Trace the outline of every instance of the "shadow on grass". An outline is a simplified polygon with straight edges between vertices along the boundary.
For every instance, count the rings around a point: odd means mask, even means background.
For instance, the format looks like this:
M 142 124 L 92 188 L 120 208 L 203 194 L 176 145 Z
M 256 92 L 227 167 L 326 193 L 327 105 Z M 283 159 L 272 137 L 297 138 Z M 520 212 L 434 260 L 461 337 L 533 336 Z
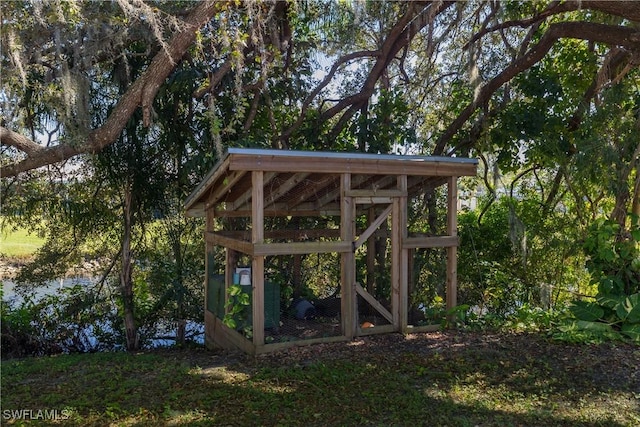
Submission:
M 624 383 L 614 384 L 600 378 L 603 373 L 610 379 L 619 377 L 615 350 L 607 357 L 592 348 L 588 354 L 580 347 L 552 345 L 535 351 L 507 338 L 475 337 L 450 338 L 434 346 L 440 336 L 432 335 L 413 341 L 400 337 L 368 339 L 348 344 L 322 345 L 256 358 L 233 353 L 212 352 L 201 350 L 171 350 L 137 354 L 112 353 L 63 356 L 5 362 L 2 368 L 2 409 L 65 409 L 71 417 L 59 421 L 65 425 L 240 425 L 324 426 L 333 425 L 364 426 L 390 425 L 477 426 L 624 426 L 640 422 L 638 399 L 632 392 L 638 384 L 636 375 Z M 600 368 L 594 382 L 593 366 Z M 2 424 L 20 421 L 3 418 Z M 607 359 L 611 362 L 607 370 L 604 364 Z M 543 345 L 533 339 L 533 345 Z

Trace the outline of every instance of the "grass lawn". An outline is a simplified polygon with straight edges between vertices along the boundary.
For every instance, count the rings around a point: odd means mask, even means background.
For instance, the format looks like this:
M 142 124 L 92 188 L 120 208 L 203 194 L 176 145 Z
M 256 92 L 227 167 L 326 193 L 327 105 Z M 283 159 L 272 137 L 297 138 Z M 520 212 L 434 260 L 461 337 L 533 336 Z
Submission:
M 7 231 L 4 228 L 0 234 L 0 254 L 9 258 L 24 258 L 32 255 L 41 247 L 45 240 L 34 234 L 30 234 L 24 229 L 19 229 L 15 231 Z
M 634 426 L 640 424 L 640 347 L 620 343 L 586 346 L 554 343 L 535 335 L 488 334 L 461 332 L 374 336 L 347 343 L 314 345 L 254 358 L 236 353 L 195 349 L 146 351 L 134 354 L 114 353 L 57 356 L 6 361 L 2 362 L 2 425 L 22 422 L 8 417 L 11 410 L 29 409 L 31 418 L 38 417 L 38 411 L 54 410 L 62 425 L 114 425 L 345 426 Z

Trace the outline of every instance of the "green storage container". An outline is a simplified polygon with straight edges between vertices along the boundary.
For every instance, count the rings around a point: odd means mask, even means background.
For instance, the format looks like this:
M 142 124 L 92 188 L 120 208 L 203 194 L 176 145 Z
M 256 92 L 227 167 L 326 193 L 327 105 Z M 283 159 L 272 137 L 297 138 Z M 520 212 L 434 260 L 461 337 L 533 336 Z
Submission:
M 279 327 L 280 319 L 280 286 L 271 282 L 265 281 L 264 288 L 264 296 L 265 328 L 275 328 Z M 246 325 L 252 325 L 252 298 L 250 298 L 251 303 L 246 310 Z M 247 290 L 251 297 L 251 286 L 246 286 Z
M 207 310 L 214 314 L 217 318 L 223 319 L 225 314 L 225 276 L 220 274 L 210 274 L 207 280 L 207 294 L 206 298 L 207 304 Z
M 221 274 L 210 274 L 207 279 L 207 294 L 206 298 L 207 304 L 207 310 L 214 314 L 220 319 L 224 319 L 225 315 L 225 276 Z M 278 328 L 280 320 L 280 289 L 279 285 L 266 281 L 265 284 L 265 302 L 264 307 L 265 311 L 265 328 Z M 252 303 L 251 286 L 242 286 L 249 295 L 250 301 L 250 305 L 246 307 L 243 313 L 243 321 L 238 323 L 238 329 L 252 325 Z

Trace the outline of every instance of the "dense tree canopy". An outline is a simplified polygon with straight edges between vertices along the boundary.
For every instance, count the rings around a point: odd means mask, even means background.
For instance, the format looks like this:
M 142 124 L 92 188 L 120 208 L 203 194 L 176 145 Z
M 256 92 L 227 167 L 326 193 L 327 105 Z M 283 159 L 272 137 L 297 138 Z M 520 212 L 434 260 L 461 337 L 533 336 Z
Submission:
M 341 132 L 370 119 L 382 91 L 392 88 L 414 114 L 404 118 L 415 129 L 420 150 L 440 154 L 469 151 L 497 113 L 518 100 L 512 89 L 514 79 L 530 70 L 539 70 L 543 60 L 556 62 L 560 88 L 552 104 L 565 103 L 566 127 L 576 129 L 607 87 L 626 78 L 635 78 L 640 39 L 636 23 L 640 18 L 640 5 L 634 2 L 587 1 L 521 2 L 200 2 L 148 2 L 123 0 L 111 3 L 10 2 L 3 8 L 3 122 L 0 131 L 4 150 L 2 175 L 6 177 L 68 159 L 82 153 L 95 153 L 114 142 L 138 109 L 145 127 L 155 125 L 158 92 L 180 71 L 189 68 L 193 89 L 191 100 L 194 108 L 208 108 L 212 131 L 224 147 L 246 135 L 276 147 L 296 146 L 308 135 L 308 127 L 321 130 L 319 147 L 335 149 Z M 112 85 L 117 84 L 125 90 L 116 97 Z M 131 67 L 132 61 L 141 62 L 143 67 Z

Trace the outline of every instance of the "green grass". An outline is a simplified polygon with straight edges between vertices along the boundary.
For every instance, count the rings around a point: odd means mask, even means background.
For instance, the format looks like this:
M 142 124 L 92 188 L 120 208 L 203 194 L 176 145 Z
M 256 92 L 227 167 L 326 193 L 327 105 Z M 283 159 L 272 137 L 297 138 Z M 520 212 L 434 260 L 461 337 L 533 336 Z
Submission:
M 489 336 L 451 333 L 418 335 L 406 339 L 397 335 L 387 338 L 372 337 L 351 343 L 312 346 L 255 358 L 241 355 L 200 349 L 57 356 L 6 361 L 2 365 L 2 416 L 14 409 L 55 410 L 64 425 L 148 425 L 387 426 L 423 425 L 436 426 L 631 426 L 640 423 L 640 379 L 637 363 L 640 358 L 640 348 L 624 344 L 592 346 L 574 346 L 549 342 L 537 336 Z
M 15 231 L 11 230 L 7 232 L 4 228 L 0 234 L 0 254 L 9 258 L 24 258 L 33 255 L 44 243 L 44 239 L 34 234 L 30 234 L 26 229 L 21 228 Z

